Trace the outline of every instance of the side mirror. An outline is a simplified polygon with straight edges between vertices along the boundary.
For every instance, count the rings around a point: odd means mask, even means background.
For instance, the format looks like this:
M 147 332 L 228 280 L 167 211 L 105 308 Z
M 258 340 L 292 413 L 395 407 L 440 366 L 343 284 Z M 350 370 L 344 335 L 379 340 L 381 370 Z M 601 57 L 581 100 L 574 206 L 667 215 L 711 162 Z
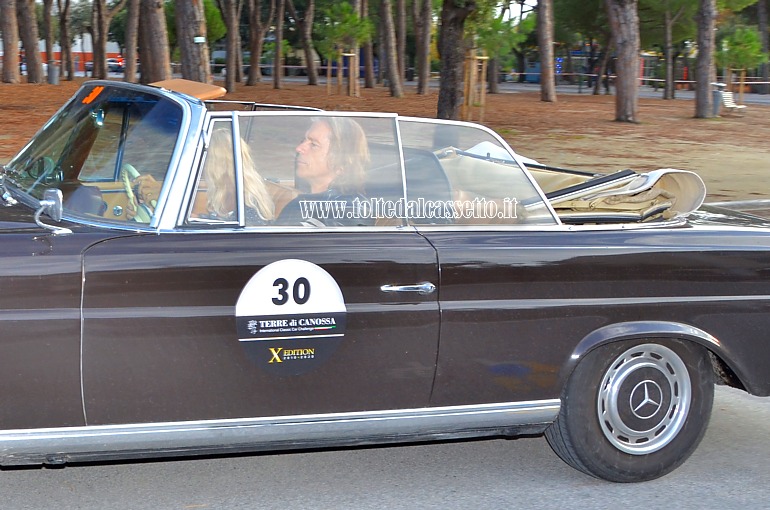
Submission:
M 56 222 L 61 222 L 63 211 L 63 197 L 62 192 L 58 189 L 45 189 L 43 198 L 40 202 L 41 212 L 44 212 Z
M 37 225 L 48 230 L 52 230 L 54 234 L 72 233 L 72 231 L 66 228 L 54 226 L 43 223 L 40 219 L 40 215 L 44 212 L 55 222 L 61 222 L 63 211 L 63 197 L 62 192 L 58 189 L 46 189 L 42 198 L 39 202 L 39 207 L 36 211 L 34 219 Z

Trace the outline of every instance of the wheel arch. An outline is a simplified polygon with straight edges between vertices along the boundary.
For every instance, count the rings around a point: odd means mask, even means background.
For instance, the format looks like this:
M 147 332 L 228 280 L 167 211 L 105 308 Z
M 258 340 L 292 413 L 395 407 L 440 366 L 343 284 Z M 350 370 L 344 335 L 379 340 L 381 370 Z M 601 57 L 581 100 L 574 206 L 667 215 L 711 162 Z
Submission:
M 736 365 L 732 361 L 732 355 L 720 340 L 702 329 L 682 323 L 662 321 L 632 321 L 616 323 L 604 326 L 593 331 L 583 337 L 572 352 L 569 358 L 562 366 L 559 376 L 559 387 L 563 388 L 566 384 L 578 363 L 591 351 L 603 345 L 624 340 L 661 338 L 693 342 L 706 348 L 709 353 L 716 380 L 727 385 L 746 390 L 741 374 L 734 369 Z

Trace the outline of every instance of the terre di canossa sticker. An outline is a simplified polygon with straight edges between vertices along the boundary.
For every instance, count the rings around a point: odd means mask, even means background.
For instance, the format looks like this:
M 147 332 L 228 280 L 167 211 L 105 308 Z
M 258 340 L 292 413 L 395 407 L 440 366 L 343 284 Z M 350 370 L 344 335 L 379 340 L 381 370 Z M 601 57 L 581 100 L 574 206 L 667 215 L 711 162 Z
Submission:
M 329 358 L 344 336 L 346 324 L 346 308 L 342 292 L 333 277 L 321 267 L 307 261 L 296 259 L 286 259 L 269 264 L 256 273 L 244 287 L 236 304 L 236 324 L 239 341 L 252 359 L 269 370 L 282 375 L 296 375 L 306 372 Z

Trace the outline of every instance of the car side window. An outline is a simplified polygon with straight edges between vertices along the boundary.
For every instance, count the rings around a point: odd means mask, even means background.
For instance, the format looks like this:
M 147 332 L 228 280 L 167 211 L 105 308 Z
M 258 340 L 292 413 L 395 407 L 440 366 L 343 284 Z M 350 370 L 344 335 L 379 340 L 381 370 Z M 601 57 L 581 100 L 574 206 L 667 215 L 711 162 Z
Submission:
M 181 111 L 177 105 L 166 101 L 139 101 L 123 102 L 119 100 L 105 107 L 93 148 L 84 163 L 78 179 L 83 183 L 99 189 L 104 205 L 101 216 L 110 219 L 149 223 L 154 213 L 175 148 L 182 119 Z
M 188 214 L 187 224 L 221 224 L 240 225 L 239 219 L 242 214 L 244 226 L 257 226 L 269 224 L 274 218 L 274 207 L 272 197 L 268 194 L 267 183 L 259 172 L 249 147 L 233 133 L 232 123 L 228 121 L 214 121 L 211 126 L 207 148 L 202 160 L 193 197 Z
M 415 205 L 411 208 L 410 223 L 417 225 L 462 225 L 483 226 L 506 225 L 553 225 L 557 222 L 542 199 L 538 189 L 526 172 L 494 136 L 478 126 L 461 123 L 443 123 L 406 119 L 398 119 L 404 150 L 408 202 Z
M 399 203 L 403 201 L 404 189 L 394 116 L 369 116 L 328 114 L 324 112 L 306 112 L 286 114 L 248 113 L 239 113 L 239 128 L 241 140 L 252 156 L 272 205 L 272 218 L 264 224 L 277 227 L 329 228 L 344 227 L 368 227 L 401 225 L 405 218 Z

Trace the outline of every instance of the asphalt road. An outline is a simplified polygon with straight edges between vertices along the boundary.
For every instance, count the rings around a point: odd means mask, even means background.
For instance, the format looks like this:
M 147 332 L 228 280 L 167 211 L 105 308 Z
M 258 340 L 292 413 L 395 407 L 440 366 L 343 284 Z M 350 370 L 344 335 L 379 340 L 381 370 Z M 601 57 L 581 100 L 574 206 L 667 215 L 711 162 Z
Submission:
M 76 465 L 63 468 L 6 469 L 0 472 L 0 507 L 4 509 L 196 509 L 454 509 L 542 508 L 601 509 L 624 507 L 639 509 L 758 509 L 770 507 L 770 398 L 761 399 L 730 389 L 718 388 L 712 420 L 704 441 L 691 459 L 675 472 L 658 480 L 640 484 L 612 484 L 593 479 L 566 466 L 552 453 L 543 437 L 359 449 L 131 463 Z

